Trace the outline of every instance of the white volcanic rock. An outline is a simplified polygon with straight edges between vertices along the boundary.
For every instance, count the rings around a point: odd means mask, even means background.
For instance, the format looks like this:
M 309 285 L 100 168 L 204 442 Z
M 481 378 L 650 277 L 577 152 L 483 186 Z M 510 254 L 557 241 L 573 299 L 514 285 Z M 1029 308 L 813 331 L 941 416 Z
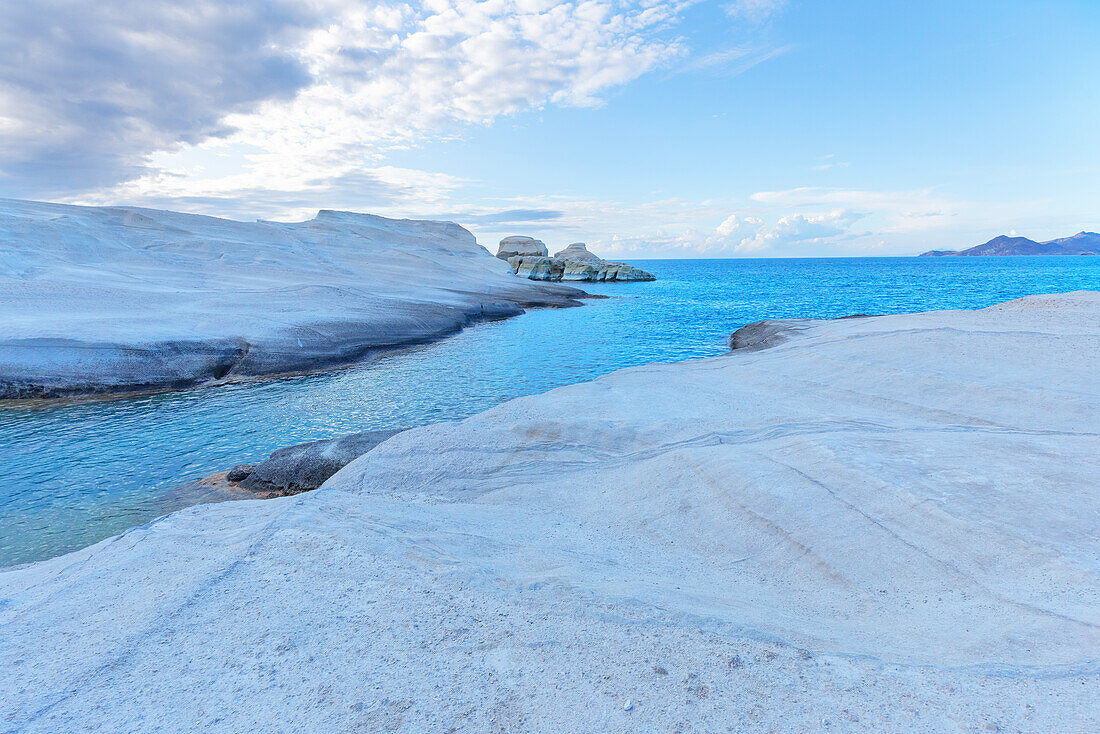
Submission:
M 70 206 L 0 199 L 0 398 L 184 386 L 211 380 L 307 370 L 351 362 L 379 349 L 430 339 L 456 330 L 474 320 L 519 314 L 525 306 L 574 305 L 581 291 L 517 280 L 502 263 L 477 244 L 472 234 L 454 223 L 387 219 L 370 215 L 324 211 L 311 221 L 298 223 L 242 222 L 149 209 Z
M 542 241 L 527 236 L 510 236 L 500 240 L 497 257 L 501 259 L 508 260 L 516 256 L 533 257 L 546 257 L 548 253 L 546 246 Z
M 513 256 L 507 260 L 515 274 L 527 279 L 541 281 L 561 281 L 565 262 L 553 258 L 534 256 Z
M 606 262 L 594 254 L 587 250 L 585 243 L 573 243 L 568 246 L 554 255 L 554 257 L 566 260 L 586 262 L 596 265 L 602 264 Z
M 974 312 L 944 312 L 796 324 L 769 348 L 685 363 L 651 365 L 510 402 L 469 419 L 401 432 L 345 467 L 317 491 L 290 498 L 194 507 L 70 555 L 0 573 L 0 721 L 19 732 L 158 730 L 641 731 L 963 731 L 1097 731 L 1100 727 L 1100 451 L 1100 379 L 1100 292 L 1033 297 Z
M 605 261 L 589 251 L 584 243 L 572 243 L 551 258 L 546 256 L 546 249 L 542 242 L 525 237 L 509 237 L 502 241 L 497 257 L 508 260 L 514 272 L 521 277 L 533 280 L 590 282 L 617 281 L 651 281 L 656 279 L 652 274 L 626 264 Z M 538 245 L 526 245 L 527 252 L 516 252 L 524 249 L 527 241 Z

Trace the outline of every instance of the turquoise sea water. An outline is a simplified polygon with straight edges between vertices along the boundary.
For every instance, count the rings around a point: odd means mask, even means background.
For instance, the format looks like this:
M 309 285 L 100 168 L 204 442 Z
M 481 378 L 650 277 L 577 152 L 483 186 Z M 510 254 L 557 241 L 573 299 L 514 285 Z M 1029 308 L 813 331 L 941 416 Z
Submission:
M 243 462 L 259 460 L 278 447 L 365 430 L 403 427 L 463 418 L 511 398 L 593 378 L 617 369 L 654 361 L 671 361 L 722 354 L 728 334 L 748 322 L 776 317 L 835 317 L 855 313 L 892 313 L 951 308 L 977 308 L 1029 294 L 1100 288 L 1100 257 L 1010 258 L 868 258 L 864 259 L 635 261 L 658 276 L 656 283 L 593 285 L 586 290 L 611 296 L 575 309 L 534 311 L 506 321 L 478 325 L 436 344 L 411 348 L 349 370 L 130 399 L 35 408 L 0 408 L 0 565 L 34 561 L 76 549 L 198 500 L 197 495 L 169 491 L 174 487 Z

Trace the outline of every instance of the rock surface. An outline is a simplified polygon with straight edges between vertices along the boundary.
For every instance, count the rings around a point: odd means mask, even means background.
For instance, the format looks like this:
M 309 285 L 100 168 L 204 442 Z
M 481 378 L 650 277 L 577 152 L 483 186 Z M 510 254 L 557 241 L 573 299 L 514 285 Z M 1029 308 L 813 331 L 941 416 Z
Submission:
M 506 260 L 516 256 L 529 257 L 546 257 L 549 252 L 542 241 L 526 236 L 511 236 L 500 240 L 497 257 Z
M 244 465 L 234 468 L 227 476 L 228 481 L 237 483 L 238 488 L 246 490 L 261 498 L 287 496 L 318 488 L 341 468 L 389 438 L 401 432 L 400 430 L 388 430 L 357 433 L 330 439 L 304 443 L 276 450 L 268 459 L 254 466 Z M 238 468 L 243 471 L 233 474 Z
M 0 722 L 19 732 L 151 730 L 642 731 L 1100 731 L 1100 457 L 1100 389 L 1094 356 L 1100 352 L 1100 292 L 1030 297 L 984 310 L 806 322 L 796 338 L 766 349 L 683 363 L 650 365 L 508 403 L 461 422 L 420 427 L 395 436 L 342 469 L 319 490 L 289 498 L 193 507 L 76 553 L 0 573 Z
M 242 481 L 255 471 L 257 465 L 253 464 L 240 464 L 229 470 L 225 475 L 225 480 L 232 483 L 236 483 Z
M 735 331 L 728 340 L 730 351 L 757 351 L 781 344 L 803 331 L 808 330 L 822 321 L 818 319 L 771 319 L 748 324 Z M 836 320 L 864 318 L 870 318 L 871 314 L 854 314 L 840 317 Z
M 555 258 L 573 261 L 587 262 L 596 265 L 602 264 L 604 261 L 593 253 L 589 251 L 584 243 L 573 243 L 568 246 L 554 255 Z
M 73 206 L 0 199 L 0 399 L 184 387 L 206 382 L 312 370 L 347 364 L 384 349 L 438 338 L 475 321 L 517 315 L 526 307 L 578 305 L 583 291 L 517 279 L 464 229 L 450 222 L 402 220 L 323 210 L 314 220 L 298 223 L 242 222 L 149 209 Z
M 542 242 L 528 237 L 512 237 L 502 239 L 496 256 L 507 261 L 515 274 L 531 280 L 548 281 L 606 282 L 653 281 L 655 277 L 647 272 L 623 263 L 605 261 L 589 251 L 584 243 L 572 243 L 552 257 L 546 256 L 546 249 Z

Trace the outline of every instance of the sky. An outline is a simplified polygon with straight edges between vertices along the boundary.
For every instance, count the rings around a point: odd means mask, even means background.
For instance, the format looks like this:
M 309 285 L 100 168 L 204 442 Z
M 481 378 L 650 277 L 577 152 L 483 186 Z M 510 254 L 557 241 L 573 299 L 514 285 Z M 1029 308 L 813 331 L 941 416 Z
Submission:
M 149 206 L 242 219 L 304 220 L 324 208 L 457 221 L 491 250 L 507 234 L 542 238 L 552 251 L 579 240 L 604 257 L 757 257 L 911 255 L 929 249 L 959 249 L 1008 232 L 1042 240 L 1100 228 L 1100 6 L 1096 0 L 906 2 L 849 0 L 654 0 L 563 3 L 550 0 L 430 0 L 412 3 L 339 0 L 0 0 L 0 196 L 81 204 Z

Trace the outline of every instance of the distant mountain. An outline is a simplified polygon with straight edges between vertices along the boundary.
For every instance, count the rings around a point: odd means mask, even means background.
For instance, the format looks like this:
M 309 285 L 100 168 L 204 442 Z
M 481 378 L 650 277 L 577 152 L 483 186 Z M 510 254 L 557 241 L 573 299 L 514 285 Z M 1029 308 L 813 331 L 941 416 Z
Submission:
M 1023 237 L 998 236 L 983 244 L 959 251 L 935 250 L 924 252 L 921 256 L 937 257 L 948 256 L 1000 256 L 1023 255 L 1100 255 L 1100 233 L 1082 231 L 1075 235 L 1043 242 L 1039 242 Z

